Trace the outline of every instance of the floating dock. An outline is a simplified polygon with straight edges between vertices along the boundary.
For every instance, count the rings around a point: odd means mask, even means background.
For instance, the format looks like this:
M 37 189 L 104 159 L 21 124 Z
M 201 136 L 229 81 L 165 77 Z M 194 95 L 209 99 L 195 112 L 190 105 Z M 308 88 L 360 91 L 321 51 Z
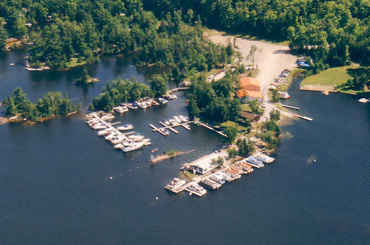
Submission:
M 210 126 L 203 123 L 200 123 L 200 125 L 206 128 L 219 134 L 220 135 L 224 136 L 225 137 L 229 137 L 227 135 L 222 132 L 216 130 Z
M 166 125 L 166 124 L 162 122 L 158 122 L 164 127 L 161 128 L 171 130 L 173 133 L 178 134 L 180 132 L 173 128 L 181 126 L 187 130 L 190 131 L 191 129 L 190 124 L 194 122 L 192 121 L 188 121 L 190 122 L 180 123 L 176 124 L 178 125 Z M 162 134 L 163 136 L 167 136 L 168 134 L 165 133 L 154 125 L 153 124 L 149 124 L 150 127 L 153 128 L 153 132 L 158 132 Z
M 295 116 L 302 119 L 309 121 L 313 121 L 313 119 L 305 116 L 297 115 L 299 114 L 294 114 L 294 116 Z
M 286 108 L 297 110 L 300 110 L 300 108 L 298 107 L 287 105 L 282 104 L 280 105 Z

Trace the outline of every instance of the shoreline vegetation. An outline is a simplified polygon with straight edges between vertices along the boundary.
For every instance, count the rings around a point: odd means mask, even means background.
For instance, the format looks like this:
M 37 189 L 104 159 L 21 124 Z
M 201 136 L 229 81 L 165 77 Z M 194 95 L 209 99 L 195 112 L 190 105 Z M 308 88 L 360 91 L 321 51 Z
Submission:
M 150 164 L 154 164 L 159 162 L 162 161 L 169 159 L 175 158 L 175 157 L 191 153 L 195 151 L 195 149 L 185 152 L 177 151 L 173 151 L 171 148 L 171 151 L 167 153 L 167 152 L 163 154 L 155 156 L 154 158 L 149 161 Z

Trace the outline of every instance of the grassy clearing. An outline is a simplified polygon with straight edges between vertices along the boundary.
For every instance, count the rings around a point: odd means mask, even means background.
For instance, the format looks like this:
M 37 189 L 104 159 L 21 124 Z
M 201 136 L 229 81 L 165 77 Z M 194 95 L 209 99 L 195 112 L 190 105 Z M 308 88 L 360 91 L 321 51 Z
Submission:
M 251 111 L 251 109 L 249 105 L 247 104 L 242 104 L 241 107 L 242 110 Z
M 350 66 L 345 66 L 347 67 L 342 67 L 332 68 L 321 72 L 315 75 L 306 78 L 302 81 L 301 86 L 310 85 L 332 86 L 334 88 L 347 82 L 347 80 L 351 78 L 352 77 L 347 74 L 347 69 L 350 68 L 354 68 Z
M 87 63 L 86 61 L 78 62 L 78 58 L 71 58 L 71 60 L 70 61 L 66 63 L 67 68 L 71 68 L 79 66 L 84 65 Z
M 243 130 L 247 131 L 247 128 L 243 126 L 238 123 L 231 121 L 227 121 L 221 124 L 222 127 L 234 127 L 238 129 L 236 130 Z

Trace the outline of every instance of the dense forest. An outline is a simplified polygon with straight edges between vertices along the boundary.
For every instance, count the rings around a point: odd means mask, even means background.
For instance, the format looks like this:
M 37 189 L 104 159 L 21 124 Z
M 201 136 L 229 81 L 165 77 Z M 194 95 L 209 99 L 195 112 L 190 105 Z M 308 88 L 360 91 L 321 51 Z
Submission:
M 6 0 L 0 2 L 0 37 L 1 41 L 0 46 L 4 46 L 6 37 L 29 38 L 29 62 L 32 67 L 38 67 L 46 65 L 52 68 L 65 68 L 97 60 L 100 54 L 135 53 L 139 65 L 147 65 L 166 66 L 171 72 L 175 80 L 181 79 L 187 72 L 193 69 L 200 71 L 206 70 L 227 62 L 228 56 L 224 47 L 215 45 L 204 39 L 200 21 L 192 21 L 193 25 L 188 25 L 183 22 L 181 11 L 170 11 L 160 20 L 155 17 L 153 12 L 144 10 L 142 1 L 138 0 L 68 0 L 64 1 L 58 0 Z M 33 24 L 27 31 L 26 23 Z
M 313 58 L 319 69 L 324 69 L 324 65 L 336 66 L 348 64 L 351 60 L 366 65 L 370 65 L 370 0 L 340 0 L 336 1 L 322 0 L 198 0 L 179 0 L 175 1 L 163 0 L 144 0 L 145 9 L 152 9 L 159 18 L 165 16 L 168 11 L 181 10 L 184 18 L 190 23 L 194 20 L 192 16 L 199 16 L 204 24 L 209 27 L 221 29 L 279 40 L 289 40 L 291 48 L 300 53 L 305 53 Z
M 228 74 L 222 79 L 216 82 L 209 83 L 205 81 L 204 77 L 200 76 L 196 80 L 192 81 L 192 84 L 188 92 L 189 98 L 189 111 L 192 116 L 201 117 L 210 120 L 218 122 L 223 122 L 229 120 L 236 120 L 240 114 L 241 108 L 240 100 L 235 98 L 234 97 L 235 92 L 232 78 L 230 73 L 226 73 Z
M 80 105 L 73 104 L 69 99 L 67 95 L 62 96 L 61 92 L 49 92 L 44 96 L 35 104 L 28 100 L 27 95 L 23 92 L 21 88 L 17 88 L 13 90 L 12 95 L 7 98 L 2 103 L 6 108 L 6 116 L 9 117 L 17 115 L 24 119 L 28 119 L 35 122 L 40 122 L 42 118 L 46 118 L 51 116 L 64 115 L 80 110 Z

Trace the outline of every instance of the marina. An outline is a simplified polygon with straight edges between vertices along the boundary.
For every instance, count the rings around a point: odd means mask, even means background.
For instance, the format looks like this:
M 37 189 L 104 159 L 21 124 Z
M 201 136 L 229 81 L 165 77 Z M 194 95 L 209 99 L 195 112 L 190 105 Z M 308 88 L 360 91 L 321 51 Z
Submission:
M 142 148 L 143 146 L 151 144 L 150 139 L 145 139 L 143 135 L 138 134 L 133 131 L 131 132 L 123 133 L 120 131 L 125 131 L 133 129 L 133 125 L 129 124 L 116 128 L 112 126 L 122 123 L 118 122 L 110 123 L 105 120 L 110 120 L 114 119 L 114 116 L 110 114 L 104 114 L 100 112 L 93 112 L 86 115 L 85 116 L 86 123 L 95 130 L 100 129 L 97 136 L 104 136 L 105 140 L 106 140 L 113 144 L 115 149 L 120 149 L 124 152 L 128 152 L 137 150 Z

